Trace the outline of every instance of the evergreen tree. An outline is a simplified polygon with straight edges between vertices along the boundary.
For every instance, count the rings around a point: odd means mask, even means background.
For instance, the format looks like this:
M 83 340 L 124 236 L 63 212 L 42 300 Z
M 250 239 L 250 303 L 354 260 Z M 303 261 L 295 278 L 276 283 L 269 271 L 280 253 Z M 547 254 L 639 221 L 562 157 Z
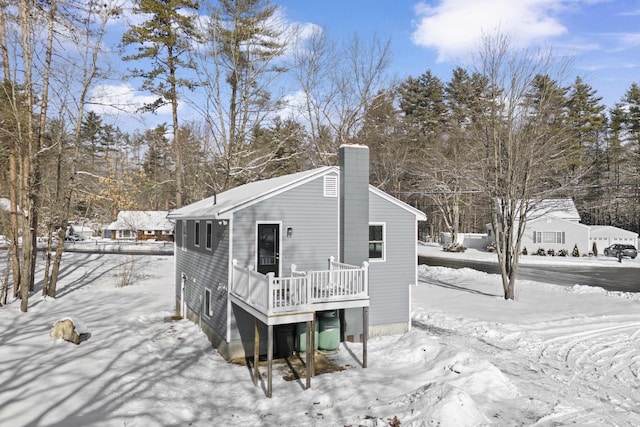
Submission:
M 218 157 L 217 164 L 221 170 L 216 183 L 219 192 L 251 179 L 259 167 L 250 164 L 257 159 L 251 143 L 255 131 L 264 127 L 269 115 L 279 108 L 279 99 L 271 92 L 272 82 L 286 71 L 279 59 L 285 51 L 287 34 L 276 18 L 277 7 L 266 0 L 220 0 L 212 11 L 205 33 L 205 47 L 200 56 L 202 84 L 207 96 L 207 102 L 203 108 Z
M 605 106 L 601 104 L 602 98 L 596 95 L 596 91 L 579 77 L 576 78 L 568 93 L 568 117 L 571 127 L 570 146 L 576 155 L 572 162 L 573 169 L 580 167 L 583 171 L 581 184 L 574 194 L 577 207 L 581 212 L 582 222 L 589 224 L 597 224 L 602 222 L 598 214 L 598 209 L 588 207 L 595 205 L 596 207 L 602 204 L 602 196 L 607 193 L 602 189 L 605 184 L 603 173 L 605 166 L 605 160 L 603 154 L 603 146 L 606 127 L 606 117 L 604 113 Z
M 444 100 L 444 86 L 440 79 L 433 75 L 431 71 L 427 71 L 417 78 L 410 77 L 398 87 L 399 98 L 399 106 L 406 116 L 407 121 L 429 140 L 437 138 L 442 127 L 446 120 L 446 108 Z
M 196 83 L 184 77 L 179 77 L 178 71 L 193 69 L 195 64 L 187 58 L 190 44 L 194 39 L 198 39 L 198 33 L 194 24 L 194 14 L 199 10 L 199 2 L 195 0 L 135 0 L 134 12 L 149 17 L 143 24 L 131 26 L 122 37 L 123 46 L 138 45 L 137 52 L 123 58 L 128 61 L 142 61 L 150 65 L 149 69 L 131 69 L 132 76 L 143 78 L 142 90 L 148 90 L 159 98 L 144 107 L 147 111 L 155 111 L 163 105 L 170 104 L 172 112 L 173 146 L 176 163 L 175 174 L 176 187 L 175 206 L 182 207 L 183 184 L 182 167 L 179 138 L 178 105 L 180 87 L 194 88 Z
M 396 92 L 392 91 L 379 92 L 365 110 L 363 124 L 354 142 L 365 145 L 370 146 L 370 181 L 373 185 L 402 199 L 408 201 L 409 196 L 398 193 L 415 189 L 412 187 L 413 177 L 409 175 L 411 152 L 410 139 L 407 134 L 405 124 L 401 116 L 394 106 Z

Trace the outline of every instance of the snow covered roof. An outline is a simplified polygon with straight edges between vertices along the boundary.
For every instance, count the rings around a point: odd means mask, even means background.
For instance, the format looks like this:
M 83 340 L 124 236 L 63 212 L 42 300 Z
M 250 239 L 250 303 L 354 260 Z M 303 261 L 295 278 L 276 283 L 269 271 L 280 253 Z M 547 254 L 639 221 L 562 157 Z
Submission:
M 235 210 L 246 207 L 316 178 L 332 173 L 339 174 L 341 170 L 335 166 L 327 166 L 287 175 L 254 182 L 239 186 L 214 196 L 202 200 L 173 211 L 169 213 L 168 218 L 175 219 L 201 219 L 222 218 L 228 219 Z M 368 186 L 370 191 L 413 213 L 420 220 L 426 220 L 424 213 L 372 186 Z
M 538 201 L 534 201 L 532 205 L 533 207 L 527 217 L 532 220 L 548 215 L 552 215 L 568 221 L 579 222 L 580 220 L 580 216 L 572 199 L 570 198 L 560 198 L 556 199 L 543 199 Z
M 173 230 L 173 224 L 167 217 L 168 211 L 122 211 L 118 213 L 116 221 L 112 222 L 107 228 L 107 230 L 135 230 L 139 231 L 148 230 Z
M 612 226 L 596 225 L 589 226 L 590 230 L 590 237 L 626 237 L 637 238 L 638 234 L 637 233 Z
M 337 167 L 327 166 L 306 171 L 254 182 L 236 187 L 214 196 L 202 200 L 170 212 L 168 218 L 195 219 L 226 218 L 235 210 L 277 194 L 287 189 L 301 184 L 320 176 L 339 171 Z

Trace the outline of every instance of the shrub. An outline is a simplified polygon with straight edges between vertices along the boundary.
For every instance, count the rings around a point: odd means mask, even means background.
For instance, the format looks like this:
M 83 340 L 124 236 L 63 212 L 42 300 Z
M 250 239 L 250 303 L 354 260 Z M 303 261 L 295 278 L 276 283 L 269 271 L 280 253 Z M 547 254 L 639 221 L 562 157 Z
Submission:
M 538 248 L 538 249 L 535 254 L 539 256 L 545 256 L 547 255 L 546 251 L 542 248 Z
M 139 278 L 139 267 L 135 257 L 131 256 L 130 258 L 122 263 L 119 268 L 116 275 L 116 287 L 124 287 L 133 285 Z
M 555 250 L 553 249 L 548 249 L 547 251 L 547 255 L 551 256 L 555 256 Z
M 495 243 L 492 243 L 490 244 L 486 247 L 486 250 L 489 252 L 495 252 L 496 250 L 496 248 Z
M 444 252 L 463 252 L 467 249 L 464 246 L 456 243 L 452 243 L 443 247 Z
M 525 246 L 522 251 L 522 255 L 528 255 L 528 252 Z
M 575 244 L 573 249 L 572 256 L 575 257 L 580 257 L 580 253 L 578 248 L 577 245 L 578 244 Z
M 593 255 L 597 257 L 598 253 L 597 245 L 595 241 L 594 240 L 592 247 L 592 251 Z
M 557 254 L 558 256 L 562 256 L 564 257 L 568 256 L 568 251 L 566 249 L 562 249 L 560 250 L 559 250 Z

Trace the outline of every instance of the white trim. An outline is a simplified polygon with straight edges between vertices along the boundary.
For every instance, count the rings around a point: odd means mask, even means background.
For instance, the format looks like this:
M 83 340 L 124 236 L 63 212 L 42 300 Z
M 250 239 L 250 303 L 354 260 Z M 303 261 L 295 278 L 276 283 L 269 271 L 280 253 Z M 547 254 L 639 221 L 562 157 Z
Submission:
M 226 343 L 228 344 L 231 340 L 231 327 L 232 311 L 231 292 L 233 280 L 233 258 L 234 260 L 233 251 L 233 220 L 230 218 L 227 223 L 228 231 L 228 253 L 227 282 L 226 291 L 227 305 L 226 328 Z
M 339 182 L 338 175 L 325 175 L 323 178 L 323 197 L 337 198 L 339 195 Z
M 386 248 L 387 244 L 386 233 L 386 222 L 373 222 L 369 222 L 368 227 L 368 231 L 371 226 L 382 226 L 382 258 L 369 258 L 369 262 L 372 263 L 386 262 Z M 371 244 L 371 239 L 367 241 Z
M 213 243 L 213 221 L 209 220 L 205 222 L 205 249 L 211 251 L 212 251 Z
M 212 291 L 208 288 L 204 288 L 204 294 L 205 292 L 204 299 L 204 314 L 206 318 L 211 318 L 213 314 L 212 303 Z
M 187 219 L 182 219 L 181 226 L 181 250 L 183 251 L 187 251 L 188 229 L 187 231 L 188 223 Z
M 263 224 L 278 224 L 278 261 L 277 259 L 278 267 L 278 277 L 282 277 L 282 270 L 283 258 L 282 254 L 283 238 L 282 240 L 283 225 L 282 221 L 276 221 L 260 220 L 255 222 L 254 235 L 254 270 L 257 271 L 258 265 L 258 225 Z
M 194 220 L 194 246 L 196 247 L 200 247 L 200 233 L 201 235 L 200 224 L 201 220 Z
M 385 192 L 369 184 L 369 189 L 370 193 L 373 193 L 399 207 L 410 212 L 416 216 L 418 220 L 424 221 L 428 219 L 425 214 L 417 209 L 407 204 Z

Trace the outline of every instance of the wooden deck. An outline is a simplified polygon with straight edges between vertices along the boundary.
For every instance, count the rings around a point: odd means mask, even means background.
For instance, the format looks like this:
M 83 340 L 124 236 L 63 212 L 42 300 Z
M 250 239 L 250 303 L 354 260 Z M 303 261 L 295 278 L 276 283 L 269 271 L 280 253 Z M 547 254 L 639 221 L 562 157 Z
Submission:
M 230 293 L 233 302 L 242 307 L 267 325 L 272 325 L 310 321 L 316 311 L 369 306 L 368 273 L 368 262 L 361 267 L 340 263 L 330 257 L 327 270 L 298 271 L 293 265 L 291 277 L 275 277 L 272 273 L 265 275 L 241 266 L 234 259 L 232 283 Z

